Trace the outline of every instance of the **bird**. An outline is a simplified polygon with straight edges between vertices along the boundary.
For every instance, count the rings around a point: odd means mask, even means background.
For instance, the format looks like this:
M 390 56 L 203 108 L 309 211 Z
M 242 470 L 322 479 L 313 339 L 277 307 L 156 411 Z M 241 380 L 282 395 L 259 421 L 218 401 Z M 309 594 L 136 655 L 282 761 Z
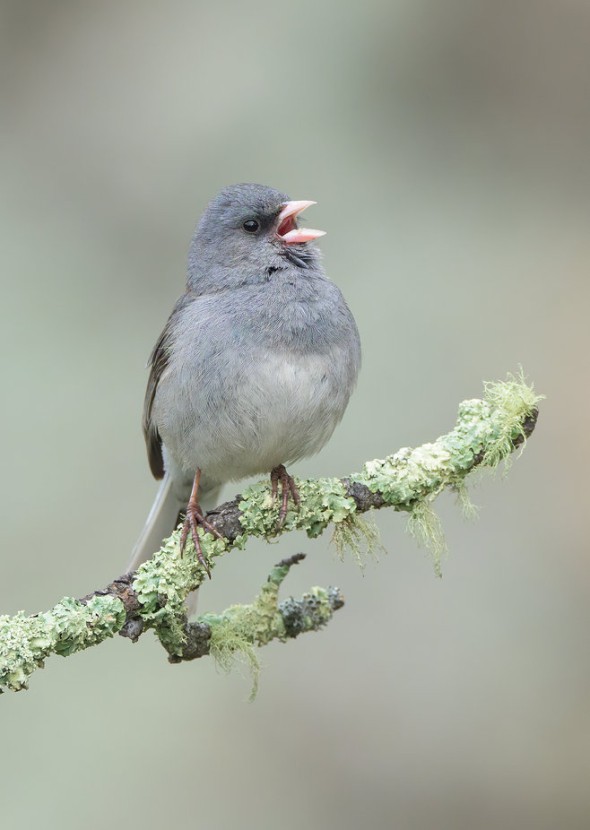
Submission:
M 186 511 L 181 538 L 181 552 L 191 536 L 198 558 L 211 575 L 201 550 L 197 528 L 219 535 L 206 518 L 206 510 L 215 506 L 222 484 L 270 472 L 273 500 L 282 492 L 277 529 L 285 520 L 290 499 L 298 506 L 300 494 L 286 467 L 319 451 L 327 442 L 344 413 L 357 380 L 361 361 L 361 344 L 356 322 L 339 288 L 326 276 L 316 242 L 326 232 L 299 226 L 299 215 L 317 202 L 291 199 L 276 188 L 245 182 L 225 187 L 208 205 L 197 226 L 189 248 L 186 290 L 176 303 L 151 353 L 143 414 L 143 429 L 150 469 L 160 486 L 127 570 L 132 571 L 155 553 Z

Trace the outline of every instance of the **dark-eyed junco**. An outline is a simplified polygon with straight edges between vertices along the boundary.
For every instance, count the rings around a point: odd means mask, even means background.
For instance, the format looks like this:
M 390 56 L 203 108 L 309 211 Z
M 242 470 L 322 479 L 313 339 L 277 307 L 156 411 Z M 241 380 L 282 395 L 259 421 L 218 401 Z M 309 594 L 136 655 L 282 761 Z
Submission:
M 227 187 L 209 204 L 195 232 L 190 249 L 186 291 L 177 302 L 152 353 L 144 408 L 143 425 L 151 471 L 162 482 L 128 569 L 132 569 L 151 556 L 175 527 L 180 509 L 188 510 L 182 544 L 190 533 L 201 558 L 196 526 L 209 527 L 203 517 L 203 503 L 213 506 L 221 484 L 270 471 L 275 494 L 281 486 L 282 496 L 279 523 L 284 519 L 290 494 L 297 500 L 297 491 L 284 466 L 321 450 L 342 417 L 356 381 L 360 364 L 360 341 L 355 321 L 339 289 L 325 275 L 314 240 L 324 232 L 297 227 L 297 215 L 315 202 L 290 200 L 284 193 L 256 184 L 240 184 Z

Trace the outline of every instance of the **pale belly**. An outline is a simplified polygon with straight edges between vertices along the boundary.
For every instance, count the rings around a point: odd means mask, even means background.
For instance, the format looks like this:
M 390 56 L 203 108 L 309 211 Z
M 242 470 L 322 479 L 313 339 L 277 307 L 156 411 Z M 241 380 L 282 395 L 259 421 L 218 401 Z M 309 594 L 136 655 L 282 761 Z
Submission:
M 171 467 L 188 479 L 199 466 L 207 482 L 216 484 L 268 472 L 280 464 L 286 464 L 315 453 L 326 443 L 344 413 L 354 380 L 350 375 L 348 355 L 340 349 L 324 354 L 264 353 L 241 370 L 234 387 L 225 390 L 223 396 L 190 394 L 184 401 L 183 430 L 161 431 Z

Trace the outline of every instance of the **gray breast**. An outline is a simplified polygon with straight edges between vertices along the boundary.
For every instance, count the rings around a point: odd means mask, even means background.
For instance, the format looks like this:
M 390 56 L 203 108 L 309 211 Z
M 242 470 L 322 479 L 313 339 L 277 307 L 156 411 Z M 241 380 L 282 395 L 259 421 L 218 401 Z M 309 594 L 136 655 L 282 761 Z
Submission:
M 209 482 L 220 483 L 266 472 L 279 464 L 287 464 L 318 451 L 329 438 L 343 414 L 356 380 L 360 359 L 358 333 L 351 314 L 334 284 L 328 284 L 332 301 L 287 307 L 275 298 L 270 309 L 273 288 L 268 286 L 237 304 L 237 291 L 230 299 L 222 296 L 200 298 L 187 309 L 165 377 L 161 379 L 154 411 L 166 450 L 169 467 L 189 478 L 199 466 Z

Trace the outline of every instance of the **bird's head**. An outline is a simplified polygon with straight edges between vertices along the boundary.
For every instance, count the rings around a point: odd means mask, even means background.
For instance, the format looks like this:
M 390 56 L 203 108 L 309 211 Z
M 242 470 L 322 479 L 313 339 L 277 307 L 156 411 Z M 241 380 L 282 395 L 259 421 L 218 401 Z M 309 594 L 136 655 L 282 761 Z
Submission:
M 324 231 L 298 227 L 298 215 L 316 202 L 310 201 L 292 201 L 284 194 L 272 188 L 255 184 L 237 184 L 225 188 L 210 202 L 197 227 L 189 252 L 189 286 L 199 293 L 268 280 L 276 271 L 288 268 L 307 269 L 319 266 L 319 251 L 311 242 L 323 235 Z

